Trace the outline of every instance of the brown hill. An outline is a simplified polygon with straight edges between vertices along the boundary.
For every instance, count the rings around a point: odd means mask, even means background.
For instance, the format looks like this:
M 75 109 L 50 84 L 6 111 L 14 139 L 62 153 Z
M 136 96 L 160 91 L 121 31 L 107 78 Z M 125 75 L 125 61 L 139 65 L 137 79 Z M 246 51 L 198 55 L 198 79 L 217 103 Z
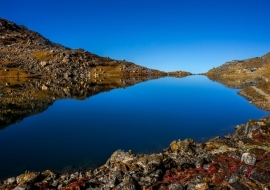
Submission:
M 226 63 L 216 68 L 209 70 L 206 74 L 209 79 L 220 82 L 226 86 L 234 88 L 242 88 L 242 90 L 238 93 L 251 101 L 249 102 L 254 104 L 258 107 L 266 110 L 270 110 L 270 82 L 269 84 L 270 78 L 270 53 L 267 53 L 265 56 L 259 57 L 243 60 L 235 60 L 230 62 L 226 62 Z
M 107 57 L 101 57 L 81 49 L 73 50 L 52 42 L 37 33 L 30 30 L 23 26 L 19 26 L 10 21 L 0 18 L 0 77 L 4 78 L 13 77 L 37 77 L 70 78 L 74 78 L 77 80 L 89 77 L 96 78 L 101 75 L 106 76 L 125 76 L 152 75 L 158 75 L 163 76 L 167 73 L 136 65 L 133 63 L 122 60 L 114 60 Z

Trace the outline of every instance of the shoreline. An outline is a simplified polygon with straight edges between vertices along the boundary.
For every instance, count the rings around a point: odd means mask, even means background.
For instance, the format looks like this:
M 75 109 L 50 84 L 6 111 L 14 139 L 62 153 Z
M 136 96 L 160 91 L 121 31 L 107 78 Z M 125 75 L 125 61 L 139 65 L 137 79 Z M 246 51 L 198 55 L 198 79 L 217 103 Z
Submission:
M 146 189 L 207 189 L 211 188 L 218 189 L 264 189 L 270 187 L 270 115 L 259 120 L 251 120 L 244 124 L 236 125 L 234 134 L 228 135 L 223 138 L 216 137 L 204 143 L 197 143 L 191 139 L 179 140 L 175 140 L 171 143 L 169 148 L 164 149 L 161 153 L 145 154 L 135 154 L 130 151 L 117 150 L 111 156 L 105 164 L 93 170 L 80 170 L 72 172 L 54 173 L 48 170 L 43 172 L 27 172 L 16 177 L 9 178 L 0 182 L 0 189 L 66 189 Z

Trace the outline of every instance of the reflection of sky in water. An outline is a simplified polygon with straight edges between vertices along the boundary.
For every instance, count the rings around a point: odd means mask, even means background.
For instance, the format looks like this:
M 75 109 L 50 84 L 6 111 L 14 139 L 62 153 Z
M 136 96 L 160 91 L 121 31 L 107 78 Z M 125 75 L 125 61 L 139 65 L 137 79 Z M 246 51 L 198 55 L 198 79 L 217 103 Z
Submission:
M 164 78 L 143 83 L 124 89 L 119 89 L 97 95 L 83 101 L 73 100 L 67 100 L 57 101 L 43 113 L 26 118 L 21 122 L 0 131 L 1 159 L 0 170 L 3 175 L 15 175 L 27 170 L 62 169 L 67 166 L 85 166 L 104 163 L 111 153 L 117 149 L 132 150 L 137 153 L 159 151 L 168 146 L 171 141 L 176 139 L 193 138 L 199 141 L 219 135 L 224 135 L 233 132 L 233 127 L 237 124 L 244 123 L 249 119 L 258 119 L 267 115 L 267 112 L 258 109 L 236 94 L 237 90 L 227 88 L 202 76 L 191 76 L 182 79 L 170 78 Z

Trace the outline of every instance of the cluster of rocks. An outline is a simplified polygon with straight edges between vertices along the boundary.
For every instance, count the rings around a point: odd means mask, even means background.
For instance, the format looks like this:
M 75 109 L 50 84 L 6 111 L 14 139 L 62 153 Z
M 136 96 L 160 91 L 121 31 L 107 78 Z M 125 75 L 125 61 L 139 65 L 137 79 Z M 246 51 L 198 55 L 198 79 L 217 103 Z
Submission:
M 270 116 L 257 121 L 250 120 L 245 124 L 236 126 L 235 134 L 226 136 L 222 138 L 217 137 L 205 143 L 198 143 L 190 139 L 182 140 L 176 140 L 171 143 L 169 148 L 164 149 L 162 153 L 150 154 L 135 154 L 131 151 L 118 150 L 113 153 L 106 163 L 98 168 L 90 170 L 83 170 L 74 172 L 54 173 L 50 171 L 40 172 L 27 172 L 16 177 L 12 177 L 0 182 L 0 189 L 28 190 L 29 189 L 60 189 L 64 190 L 81 189 L 93 190 L 102 189 L 106 190 L 113 189 L 117 190 L 124 189 L 132 190 L 138 189 L 151 190 L 155 189 L 164 190 L 170 190 L 193 189 L 201 190 L 212 189 L 231 189 L 235 190 L 256 189 L 269 189 L 270 186 Z

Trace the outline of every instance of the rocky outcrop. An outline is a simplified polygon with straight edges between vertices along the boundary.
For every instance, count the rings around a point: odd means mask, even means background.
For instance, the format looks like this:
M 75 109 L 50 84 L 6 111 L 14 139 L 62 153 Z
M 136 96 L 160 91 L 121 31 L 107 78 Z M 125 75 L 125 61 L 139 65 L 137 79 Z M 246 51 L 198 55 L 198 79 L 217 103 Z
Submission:
M 245 60 L 235 60 L 224 64 L 219 67 L 209 70 L 206 74 L 209 79 L 219 82 L 231 88 L 239 88 L 243 89 L 238 93 L 248 99 L 251 103 L 262 109 L 270 110 L 270 104 L 269 100 L 270 94 L 270 87 L 269 83 L 270 79 L 270 53 L 263 56 Z
M 192 75 L 192 73 L 184 71 L 176 71 L 172 72 L 168 72 L 167 75 L 170 76 L 178 78 L 186 77 L 187 76 Z
M 16 177 L 12 177 L 0 182 L 0 189 L 61 189 L 65 190 L 76 189 L 85 189 L 89 190 L 100 189 L 112 189 L 116 190 L 125 189 L 140 189 L 147 190 L 158 189 L 162 190 L 181 189 L 196 189 L 200 190 L 215 189 L 231 189 L 235 190 L 244 189 L 270 189 L 270 150 L 269 146 L 270 140 L 270 116 L 257 121 L 250 120 L 245 124 L 235 126 L 236 132 L 232 135 L 228 135 L 223 138 L 216 137 L 205 143 L 198 143 L 190 139 L 180 140 L 176 140 L 171 143 L 169 148 L 165 149 L 161 153 L 147 154 L 135 154 L 131 151 L 118 150 L 113 153 L 106 163 L 98 168 L 66 172 L 62 173 L 54 173 L 50 171 L 38 172 L 27 172 Z

